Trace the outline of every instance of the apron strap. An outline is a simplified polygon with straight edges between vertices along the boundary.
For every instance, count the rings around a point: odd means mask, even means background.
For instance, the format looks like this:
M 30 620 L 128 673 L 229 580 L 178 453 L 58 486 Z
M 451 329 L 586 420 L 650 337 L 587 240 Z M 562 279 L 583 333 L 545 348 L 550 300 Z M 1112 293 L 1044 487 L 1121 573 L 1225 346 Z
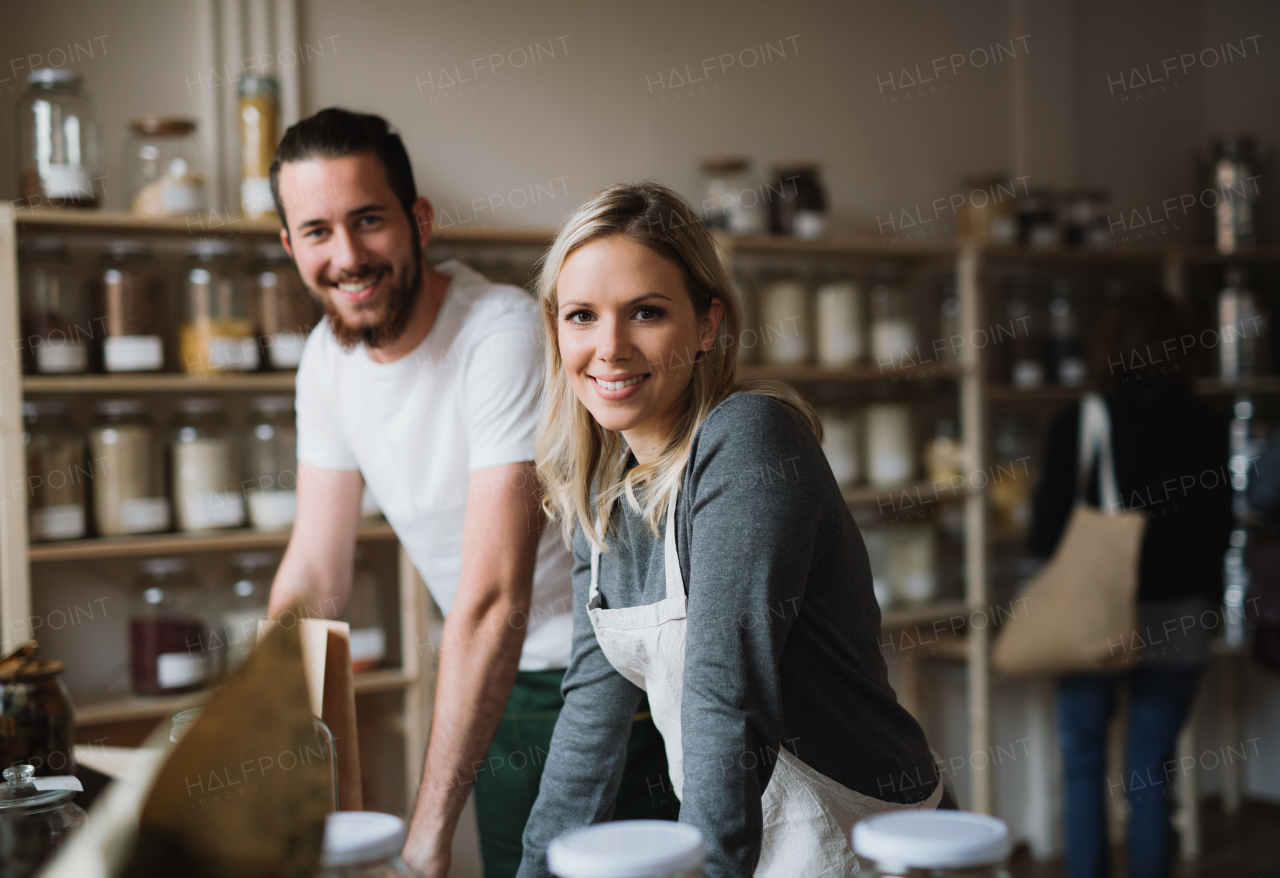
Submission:
M 589 610 L 595 607 L 598 603 L 598 578 L 601 553 L 598 547 L 595 543 L 591 543 L 591 573 L 589 594 L 589 598 L 587 607 Z M 596 525 L 597 534 L 603 533 L 597 516 Z
M 675 524 L 678 492 L 678 488 L 673 490 L 669 504 L 665 529 L 664 552 L 666 591 L 667 599 L 686 599 L 686 594 L 676 545 Z

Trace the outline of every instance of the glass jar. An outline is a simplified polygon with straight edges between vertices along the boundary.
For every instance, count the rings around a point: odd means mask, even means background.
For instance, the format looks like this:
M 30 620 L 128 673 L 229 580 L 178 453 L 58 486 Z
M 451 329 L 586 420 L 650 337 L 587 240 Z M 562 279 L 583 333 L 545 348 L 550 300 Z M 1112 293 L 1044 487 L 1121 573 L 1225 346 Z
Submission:
M 912 450 L 910 408 L 903 404 L 892 403 L 872 405 L 867 408 L 865 428 L 868 482 L 874 487 L 890 487 L 902 484 L 914 475 L 915 468 Z
M 102 342 L 101 356 L 104 370 L 109 372 L 160 371 L 165 367 L 164 340 L 168 315 L 165 294 L 157 263 L 148 245 L 141 241 L 112 241 L 99 263 L 93 280 L 95 329 L 101 332 Z
M 794 278 L 774 280 L 762 289 L 760 297 L 762 325 L 760 332 L 764 363 L 775 366 L 790 366 L 804 364 L 810 359 L 811 338 L 810 303 L 809 292 L 804 283 Z
M 857 445 L 857 417 L 853 412 L 827 411 L 819 412 L 823 432 L 822 447 L 835 480 L 840 487 L 845 488 L 855 485 L 860 477 L 860 470 Z
M 549 844 L 547 850 L 547 865 L 550 872 L 559 878 L 693 878 L 701 876 L 706 859 L 706 848 L 701 832 L 690 824 L 657 820 L 623 820 L 597 824 L 560 835 Z
M 255 647 L 259 621 L 267 618 L 269 597 L 279 559 L 277 553 L 269 551 L 239 553 L 233 556 L 229 584 L 221 589 L 218 611 L 221 638 L 226 648 L 226 666 L 229 671 L 237 668 Z
M 344 618 L 350 626 L 349 636 L 353 672 L 360 673 L 376 669 L 386 657 L 387 647 L 386 627 L 381 605 L 381 591 L 377 575 L 365 561 L 362 549 L 357 545 L 354 566 L 351 598 Z
M 929 478 L 936 492 L 948 489 L 954 491 L 958 486 L 955 480 L 961 480 L 965 461 L 964 450 L 959 440 L 957 422 L 952 418 L 940 418 L 934 422 L 933 435 L 925 455 Z
M 1087 372 L 1083 343 L 1080 337 L 1071 280 L 1061 277 L 1053 280 L 1050 287 L 1051 295 L 1049 310 L 1050 357 L 1055 381 L 1061 386 L 1079 386 L 1085 383 Z
M 1016 184 L 1005 175 L 970 175 L 963 179 L 965 199 L 958 212 L 957 219 L 957 237 L 962 241 L 982 245 L 996 244 L 1003 245 L 1014 243 L 1017 231 L 1016 220 Z
M 292 525 L 296 516 L 297 461 L 296 456 L 297 434 L 293 398 L 285 396 L 257 397 L 252 404 L 253 416 L 246 428 L 244 445 L 245 451 L 244 483 L 250 525 L 256 528 L 273 529 Z
M 1103 248 L 1113 245 L 1110 222 L 1106 213 L 1106 207 L 1109 197 L 1106 189 L 1083 187 L 1069 191 L 1065 196 L 1067 217 L 1065 233 L 1065 243 L 1070 247 Z
M 238 88 L 238 105 L 241 163 L 241 207 L 245 216 L 254 218 L 275 214 L 269 176 L 279 138 L 280 96 L 279 82 L 274 74 L 247 74 L 240 78 Z
M 192 574 L 186 561 L 181 558 L 155 558 L 142 561 L 130 610 L 130 658 L 133 689 L 139 695 L 179 694 L 200 689 L 213 672 L 212 653 L 206 649 L 210 642 L 210 626 L 206 620 L 210 597 Z
M 990 473 L 988 494 L 994 525 L 1022 529 L 1029 527 L 1031 519 L 1031 482 L 1028 464 L 1031 446 L 1027 418 L 1020 415 L 1008 415 L 994 420 L 993 441 L 995 448 L 995 461 Z
M 1017 199 L 1018 243 L 1041 249 L 1051 249 L 1060 245 L 1061 239 L 1054 193 L 1044 189 L 1027 191 Z
M 961 325 L 961 306 L 956 290 L 955 275 L 948 275 L 939 281 L 938 294 L 939 335 L 931 355 L 936 355 L 944 364 L 959 364 L 964 341 Z
M 916 344 L 914 319 L 911 296 L 905 289 L 899 286 L 881 283 L 873 286 L 870 293 L 872 354 L 881 371 L 898 369 L 915 362 Z
M 937 594 L 936 559 L 936 533 L 932 526 L 902 526 L 889 529 L 889 558 L 890 576 L 895 597 L 904 604 L 921 604 L 933 600 Z
M 320 870 L 316 878 L 398 878 L 417 875 L 398 858 L 406 836 L 404 821 L 393 815 L 369 811 L 337 811 L 326 815 Z
M 194 242 L 184 277 L 186 291 L 184 318 L 179 331 L 180 356 L 185 372 L 195 374 L 217 371 L 253 371 L 260 366 L 260 356 L 248 305 L 248 281 L 237 264 L 233 244 L 224 240 L 205 239 Z
M 23 371 L 43 375 L 88 372 L 90 341 L 94 336 L 85 287 L 60 238 L 42 236 L 33 241 L 20 241 L 18 267 L 20 324 L 23 338 L 22 343 Z
M 1226 271 L 1225 286 L 1218 294 L 1217 313 L 1220 330 L 1219 354 L 1220 376 L 1225 383 L 1233 383 L 1243 378 L 1254 377 L 1264 373 L 1266 364 L 1266 338 L 1268 334 L 1267 317 L 1254 293 L 1249 287 L 1244 272 L 1236 266 Z
M 165 483 L 164 462 L 161 439 L 140 400 L 101 400 L 96 405 L 97 417 L 89 432 L 89 444 L 94 476 L 94 517 L 98 535 L 109 536 L 161 532 L 170 529 L 171 510 Z
M 28 207 L 40 206 L 93 208 L 98 206 L 101 193 L 99 170 L 99 124 L 96 103 L 82 88 L 82 76 L 75 71 L 56 68 L 39 68 L 28 74 L 26 89 L 17 104 L 16 115 L 17 148 L 20 192 Z
M 1219 197 L 1213 208 L 1214 243 L 1220 254 L 1229 255 L 1253 248 L 1257 242 L 1256 215 L 1260 193 L 1258 181 L 1254 139 L 1248 135 L 1216 141 L 1214 145 L 1212 173 L 1214 186 Z
M 136 214 L 151 216 L 182 215 L 202 212 L 206 207 L 205 180 L 196 120 L 155 115 L 148 115 L 130 120 L 130 135 L 126 147 L 127 182 L 131 211 Z
M 177 406 L 179 417 L 172 444 L 173 498 L 178 530 L 192 531 L 243 526 L 245 519 L 245 506 L 242 494 L 235 444 L 224 419 L 222 403 L 212 398 L 179 399 Z
M 298 367 L 307 337 L 323 315 L 320 305 L 307 290 L 293 263 L 280 244 L 268 244 L 258 248 L 259 262 L 255 270 L 253 307 L 255 331 L 265 347 L 268 365 L 274 369 L 294 369 Z
M 67 417 L 65 402 L 41 400 L 22 404 L 25 426 L 23 434 L 28 490 L 29 535 L 32 542 L 83 538 L 86 533 L 85 480 L 92 472 L 86 468 L 85 442 L 83 436 Z
M 816 290 L 817 358 L 820 365 L 830 368 L 839 368 L 855 364 L 863 355 L 863 314 L 859 288 L 851 279 L 825 282 Z
M 83 788 L 74 776 L 35 778 L 32 765 L 7 766 L 3 771 L 4 783 L 0 783 L 0 858 L 6 878 L 28 878 L 37 874 L 72 832 L 88 819 L 86 812 L 71 800 Z
M 821 182 L 817 166 L 812 163 L 778 167 L 775 171 L 775 183 L 769 188 L 770 202 L 770 230 L 776 234 L 788 234 L 804 240 L 813 240 L 823 237 L 827 230 L 827 202 L 825 190 Z
M 895 597 L 892 581 L 890 577 L 890 548 L 887 527 L 860 527 L 868 558 L 868 562 L 872 575 L 873 591 L 879 607 L 883 610 L 890 608 L 894 605 Z
M 1010 878 L 1007 861 L 1012 849 L 1011 832 L 1003 821 L 986 815 L 950 810 L 906 810 L 873 815 L 857 822 L 852 831 L 853 848 L 863 867 L 858 874 L 869 878 Z
M 20 762 L 31 763 L 35 773 L 43 776 L 73 774 L 76 768 L 73 749 L 75 737 L 74 714 L 69 693 L 60 676 L 66 667 L 61 661 L 41 659 L 36 641 L 27 641 L 0 663 L 0 765 L 12 766 Z
M 1025 278 L 1016 278 L 1010 282 L 1006 304 L 1007 326 L 1012 337 L 1008 343 L 1009 375 L 1011 384 L 1017 389 L 1034 389 L 1043 385 L 1045 375 L 1040 315 L 1035 308 L 1036 302 L 1031 295 L 1030 282 Z
M 736 236 L 759 235 L 766 231 L 767 219 L 764 200 L 757 182 L 750 173 L 750 163 L 746 158 L 728 157 L 704 160 L 700 166 L 705 196 L 701 206 L 703 218 L 709 228 L 725 230 Z

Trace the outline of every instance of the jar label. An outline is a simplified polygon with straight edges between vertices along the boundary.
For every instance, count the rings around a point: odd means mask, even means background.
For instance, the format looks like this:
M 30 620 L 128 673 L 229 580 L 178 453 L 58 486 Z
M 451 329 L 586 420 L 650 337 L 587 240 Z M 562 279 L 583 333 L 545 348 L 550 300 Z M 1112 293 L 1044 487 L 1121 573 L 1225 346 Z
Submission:
M 170 522 L 170 508 L 168 498 L 129 498 L 121 500 L 120 519 L 123 530 L 128 533 L 147 533 L 167 530 Z
M 166 180 L 162 183 L 160 191 L 162 207 L 166 214 L 183 214 L 200 212 L 204 207 L 204 191 L 201 185 L 184 180 Z
M 250 371 L 258 368 L 260 362 L 258 347 L 253 337 L 238 337 L 217 336 L 210 338 L 209 356 L 211 370 L 229 370 Z
M 365 628 L 350 630 L 350 654 L 353 662 L 377 662 L 385 658 L 386 652 L 386 634 L 382 628 Z
M 41 181 L 46 197 L 88 199 L 94 197 L 88 170 L 78 165 L 60 164 L 48 164 L 42 166 L 40 170 Z
M 238 492 L 222 491 L 196 493 L 185 507 L 182 526 L 186 530 L 241 526 L 244 522 L 245 511 L 243 499 Z
M 285 330 L 270 337 L 268 351 L 271 365 L 276 368 L 295 368 L 299 366 L 306 339 L 304 334 Z
M 206 677 L 204 656 L 187 652 L 165 653 L 157 656 L 157 678 L 160 688 L 165 689 L 183 687 L 198 683 Z
M 38 372 L 46 374 L 61 373 L 77 373 L 86 371 L 88 363 L 88 346 L 85 342 L 60 340 L 56 341 L 44 337 L 35 349 Z
M 104 363 L 106 371 L 112 372 L 127 371 L 157 371 L 163 367 L 163 346 L 161 337 L 152 335 L 140 336 L 115 336 L 106 338 L 104 344 Z
M 248 493 L 249 518 L 252 526 L 258 528 L 277 528 L 292 525 L 296 519 L 297 496 L 294 490 L 256 490 Z
M 914 353 L 913 349 L 915 344 L 913 326 L 909 321 L 900 319 L 886 319 L 874 323 L 872 327 L 873 353 L 879 366 L 897 370 Z
M 85 515 L 83 506 L 76 504 L 64 504 L 32 509 L 30 523 L 32 540 L 57 540 L 82 538 L 85 534 Z

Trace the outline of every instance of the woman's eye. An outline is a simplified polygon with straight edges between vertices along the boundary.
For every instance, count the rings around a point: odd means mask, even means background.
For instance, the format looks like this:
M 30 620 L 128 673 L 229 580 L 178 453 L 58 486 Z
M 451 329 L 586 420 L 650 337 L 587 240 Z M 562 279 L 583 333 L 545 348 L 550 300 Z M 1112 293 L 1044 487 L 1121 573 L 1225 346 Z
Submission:
M 659 307 L 653 306 L 643 306 L 636 311 L 636 316 L 643 321 L 650 321 L 659 319 L 665 315 L 665 311 Z
M 591 312 L 583 310 L 568 313 L 564 318 L 566 322 L 580 324 L 586 323 L 590 321 L 592 317 Z

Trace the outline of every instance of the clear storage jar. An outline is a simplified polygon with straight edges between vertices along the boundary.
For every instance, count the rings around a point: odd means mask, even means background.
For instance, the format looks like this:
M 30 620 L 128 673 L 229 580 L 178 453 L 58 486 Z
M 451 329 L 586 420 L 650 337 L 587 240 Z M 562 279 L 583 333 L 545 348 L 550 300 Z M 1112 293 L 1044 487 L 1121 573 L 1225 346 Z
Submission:
M 82 88 L 82 76 L 75 71 L 58 68 L 39 68 L 28 74 L 26 89 L 16 105 L 16 125 L 20 191 L 27 207 L 43 206 L 92 208 L 98 206 L 101 193 L 98 110 L 94 101 Z
M 557 878 L 695 878 L 702 875 L 706 857 L 706 848 L 701 832 L 690 824 L 656 820 L 624 820 L 598 824 L 563 834 L 552 841 L 547 850 L 547 867 Z
M 23 403 L 24 427 L 23 437 L 27 475 L 29 535 L 32 542 L 83 538 L 86 534 L 85 482 L 92 475 L 86 459 L 84 437 L 67 417 L 65 404 L 59 401 L 42 400 Z
M 196 123 L 193 119 L 153 115 L 147 115 L 130 120 L 130 135 L 126 148 L 127 182 L 132 213 L 151 216 L 198 214 L 206 205 L 204 172 Z
M 382 609 L 379 579 L 364 557 L 362 549 L 358 546 L 356 550 L 351 597 L 345 617 L 350 627 L 350 646 L 353 672 L 360 673 L 376 669 L 386 657 L 387 647 L 386 625 Z
M 280 98 L 279 82 L 275 74 L 243 74 L 238 85 L 238 105 L 241 163 L 241 208 L 245 215 L 253 218 L 276 214 L 268 176 L 279 140 Z
M 18 266 L 20 322 L 22 333 L 23 371 L 38 374 L 82 373 L 88 371 L 91 345 L 94 333 L 85 286 L 60 238 L 42 237 L 32 241 L 20 241 Z
M 880 370 L 894 370 L 906 367 L 916 362 L 916 338 L 913 303 L 911 294 L 900 286 L 882 283 L 873 286 L 870 292 L 871 308 L 871 352 Z
M 241 552 L 233 556 L 228 582 L 220 591 L 218 606 L 220 636 L 226 651 L 227 667 L 232 671 L 240 665 L 256 645 L 258 621 L 266 619 L 270 592 L 279 560 L 278 553 L 270 551 Z
M 950 810 L 919 811 L 909 810 L 874 815 L 857 822 L 852 831 L 853 847 L 862 867 L 858 874 L 867 878 L 1010 878 L 1007 861 L 1012 847 L 1010 830 L 1003 821 L 986 815 Z
M 130 608 L 130 649 L 131 677 L 134 691 L 141 695 L 179 694 L 200 689 L 213 672 L 212 653 L 208 650 L 210 627 L 206 620 L 210 598 L 182 558 L 154 558 L 142 561 Z
M 291 526 L 296 516 L 297 460 L 296 456 L 297 434 L 293 398 L 287 396 L 257 397 L 252 404 L 253 415 L 246 428 L 244 441 L 245 455 L 244 485 L 248 507 L 249 523 L 256 528 L 270 529 Z
M 178 418 L 172 444 L 173 498 L 178 529 L 185 531 L 193 531 L 242 526 L 245 520 L 245 507 L 241 487 L 235 442 L 225 421 L 222 404 L 211 397 L 178 400 Z
M 166 531 L 170 528 L 171 510 L 165 483 L 163 446 L 156 429 L 140 400 L 101 400 L 96 405 L 97 417 L 89 432 L 89 445 L 94 474 L 93 506 L 96 529 L 99 535 L 112 536 Z
M 904 404 L 887 403 L 871 405 L 866 409 L 865 426 L 866 471 L 870 485 L 877 488 L 898 486 L 913 477 L 916 470 L 913 449 L 910 407 Z
M 820 365 L 830 368 L 847 367 L 861 359 L 864 349 L 864 324 L 862 304 L 859 288 L 851 279 L 829 281 L 819 286 L 816 293 L 817 358 Z
M 794 278 L 781 278 L 768 283 L 760 292 L 760 307 L 762 323 L 760 341 L 765 363 L 776 366 L 791 366 L 809 362 L 811 351 L 811 302 L 809 290 L 803 282 Z
M 322 848 L 321 869 L 316 878 L 412 878 L 419 874 L 403 863 L 399 857 L 406 835 L 403 821 L 393 815 L 369 811 L 337 811 L 327 815 Z
M 237 261 L 235 249 L 228 241 L 213 239 L 195 241 L 184 275 L 185 291 L 185 310 L 179 332 L 180 357 L 185 372 L 196 374 L 218 371 L 253 371 L 260 366 L 260 355 L 249 310 L 247 280 Z
M 761 192 L 762 187 L 750 172 L 750 163 L 746 158 L 725 157 L 704 160 L 700 166 L 703 183 L 704 198 L 701 205 L 701 215 L 710 229 L 722 229 L 736 236 L 759 235 L 767 232 L 768 220 L 767 205 Z
M 259 248 L 254 274 L 253 314 L 255 330 L 264 347 L 268 365 L 274 369 L 297 369 L 306 339 L 322 315 L 321 307 L 306 289 L 296 268 L 281 244 L 267 244 Z
M 148 244 L 138 241 L 121 240 L 111 242 L 98 264 L 93 280 L 94 327 L 102 339 L 101 355 L 103 368 L 108 372 L 159 371 L 166 367 L 165 344 L 167 313 L 164 288 L 157 263 Z

